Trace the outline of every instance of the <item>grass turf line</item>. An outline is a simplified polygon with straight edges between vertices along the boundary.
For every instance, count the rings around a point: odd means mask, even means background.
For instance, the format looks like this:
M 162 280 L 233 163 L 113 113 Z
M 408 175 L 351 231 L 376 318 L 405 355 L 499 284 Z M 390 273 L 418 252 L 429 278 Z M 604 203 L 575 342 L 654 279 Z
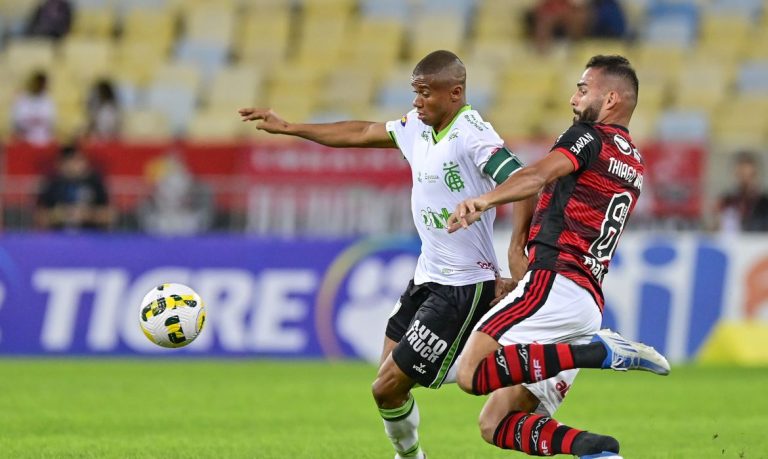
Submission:
M 393 456 L 370 395 L 370 384 L 376 372 L 372 366 L 354 362 L 275 362 L 255 360 L 204 360 L 10 359 L 0 360 L 0 457 L 18 458 L 330 458 L 334 457 L 385 458 Z M 768 423 L 768 369 L 685 367 L 675 367 L 669 378 L 643 373 L 622 373 L 592 370 L 582 371 L 556 419 L 571 426 L 616 436 L 622 444 L 622 454 L 628 459 L 688 459 L 729 458 L 768 459 L 768 437 L 763 433 Z M 479 438 L 475 420 L 485 398 L 468 396 L 452 384 L 437 391 L 418 388 L 415 392 L 422 415 L 421 437 L 424 448 L 433 458 L 506 458 L 526 455 L 496 449 Z

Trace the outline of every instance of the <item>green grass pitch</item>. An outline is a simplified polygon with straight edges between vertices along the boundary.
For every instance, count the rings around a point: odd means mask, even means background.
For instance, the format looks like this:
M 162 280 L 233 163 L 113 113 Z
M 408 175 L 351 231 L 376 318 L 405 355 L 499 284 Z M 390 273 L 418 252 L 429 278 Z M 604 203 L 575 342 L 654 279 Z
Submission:
M 0 458 L 389 458 L 394 457 L 368 390 L 376 369 L 366 364 L 353 362 L 274 362 L 255 360 L 213 360 L 14 359 L 0 359 Z M 692 459 L 725 458 L 768 459 L 768 369 L 676 367 L 668 378 L 650 374 L 583 370 L 556 419 L 568 425 L 616 436 L 622 442 L 622 453 L 627 459 L 678 458 Z M 452 385 L 437 391 L 415 390 L 422 414 L 421 442 L 431 459 L 526 457 L 519 453 L 499 450 L 484 443 L 478 434 L 475 421 L 484 398 L 468 396 Z

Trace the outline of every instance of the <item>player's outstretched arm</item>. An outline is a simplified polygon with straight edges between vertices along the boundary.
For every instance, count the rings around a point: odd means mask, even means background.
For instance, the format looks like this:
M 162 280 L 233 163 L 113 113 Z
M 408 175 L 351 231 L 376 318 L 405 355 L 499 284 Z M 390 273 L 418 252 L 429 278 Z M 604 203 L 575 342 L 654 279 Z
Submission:
M 256 128 L 269 133 L 295 136 L 307 139 L 325 145 L 335 147 L 368 147 L 397 148 L 396 143 L 392 140 L 387 131 L 384 123 L 363 121 L 344 121 L 332 123 L 314 124 L 303 124 L 287 122 L 271 109 L 251 108 L 241 108 L 239 112 L 243 122 L 256 121 Z
M 561 177 L 569 174 L 574 170 L 574 166 L 570 159 L 563 153 L 555 150 L 542 159 L 531 165 L 523 168 L 511 176 L 504 182 L 493 190 L 478 197 L 465 200 L 458 204 L 455 211 L 448 219 L 448 231 L 452 233 L 461 228 L 466 228 L 478 220 L 482 212 L 502 204 L 526 199 L 535 196 L 543 189 L 545 185 Z

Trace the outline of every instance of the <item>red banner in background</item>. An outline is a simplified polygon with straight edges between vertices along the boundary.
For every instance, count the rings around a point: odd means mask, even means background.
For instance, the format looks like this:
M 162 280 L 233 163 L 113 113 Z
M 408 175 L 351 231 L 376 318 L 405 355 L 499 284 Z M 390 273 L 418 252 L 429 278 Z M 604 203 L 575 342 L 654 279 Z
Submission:
M 645 162 L 646 170 L 644 199 L 651 198 L 650 213 L 654 218 L 678 218 L 695 220 L 702 216 L 704 191 L 706 160 L 707 152 L 702 144 L 680 143 L 653 143 L 643 146 L 640 150 Z
M 398 150 L 381 148 L 332 148 L 304 141 L 267 143 L 207 144 L 179 142 L 158 144 L 94 143 L 83 145 L 83 149 L 96 167 L 106 176 L 118 206 L 129 211 L 140 198 L 150 192 L 150 184 L 146 181 L 147 167 L 155 159 L 170 154 L 180 157 L 196 177 L 212 186 L 218 204 L 224 208 L 253 211 L 254 201 L 283 198 L 296 202 L 292 206 L 297 213 L 308 212 L 308 205 L 347 205 L 358 209 L 365 201 L 371 207 L 379 196 L 385 201 L 392 197 L 390 209 L 410 191 L 411 179 L 409 166 Z M 642 206 L 652 218 L 676 217 L 696 220 L 702 213 L 706 150 L 701 144 L 684 144 L 653 143 L 645 145 L 640 149 L 646 163 L 646 175 Z M 10 144 L 5 147 L 4 171 L 8 184 L 26 183 L 26 189 L 5 190 L 5 193 L 34 193 L 36 180 L 53 169 L 58 149 L 54 146 L 41 148 L 23 144 Z M 550 143 L 528 142 L 511 146 L 526 162 L 530 163 L 546 154 Z M 274 211 L 274 206 L 262 207 L 260 214 Z M 500 216 L 508 212 L 510 208 L 503 208 Z M 342 219 L 354 217 L 337 216 Z

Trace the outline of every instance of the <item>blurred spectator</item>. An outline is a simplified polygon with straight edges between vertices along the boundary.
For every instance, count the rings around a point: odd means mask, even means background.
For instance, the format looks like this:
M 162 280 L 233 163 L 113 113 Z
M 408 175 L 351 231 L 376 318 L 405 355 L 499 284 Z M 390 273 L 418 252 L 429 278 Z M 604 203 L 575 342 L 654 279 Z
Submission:
M 734 177 L 736 182 L 732 190 L 725 193 L 720 197 L 718 205 L 719 227 L 722 231 L 730 232 L 741 231 L 768 231 L 768 196 L 763 189 L 758 156 L 752 151 L 742 151 L 737 154 L 734 160 Z
M 37 220 L 39 228 L 63 230 L 96 229 L 107 229 L 110 225 L 112 217 L 107 190 L 102 177 L 92 169 L 89 160 L 77 147 L 68 146 L 61 149 L 56 169 L 53 174 L 43 180 L 37 204 Z
M 12 110 L 13 135 L 21 140 L 38 145 L 44 145 L 50 143 L 53 139 L 54 124 L 56 113 L 54 104 L 47 91 L 48 78 L 46 73 L 42 71 L 37 71 L 29 78 L 26 89 L 15 101 Z
M 147 168 L 147 178 L 153 186 L 152 194 L 139 206 L 138 217 L 140 227 L 147 233 L 169 235 L 187 235 L 203 233 L 209 230 L 213 225 L 215 209 L 212 193 L 209 187 L 202 183 L 197 181 L 182 161 L 175 154 L 169 154 L 150 163 Z
M 617 0 L 539 0 L 535 6 L 530 10 L 526 18 L 530 32 L 536 47 L 540 52 L 547 52 L 555 39 L 564 38 L 574 41 L 587 37 L 612 37 L 616 38 L 624 36 L 626 31 L 626 21 L 622 10 Z
M 101 79 L 94 84 L 88 97 L 87 104 L 87 130 L 86 135 L 90 138 L 100 140 L 109 140 L 118 138 L 120 134 L 122 119 L 121 111 L 115 88 L 109 80 Z
M 27 34 L 31 36 L 39 36 L 58 40 L 65 36 L 69 31 L 72 23 L 72 6 L 68 0 L 42 0 L 35 9 L 30 19 L 27 29 Z

